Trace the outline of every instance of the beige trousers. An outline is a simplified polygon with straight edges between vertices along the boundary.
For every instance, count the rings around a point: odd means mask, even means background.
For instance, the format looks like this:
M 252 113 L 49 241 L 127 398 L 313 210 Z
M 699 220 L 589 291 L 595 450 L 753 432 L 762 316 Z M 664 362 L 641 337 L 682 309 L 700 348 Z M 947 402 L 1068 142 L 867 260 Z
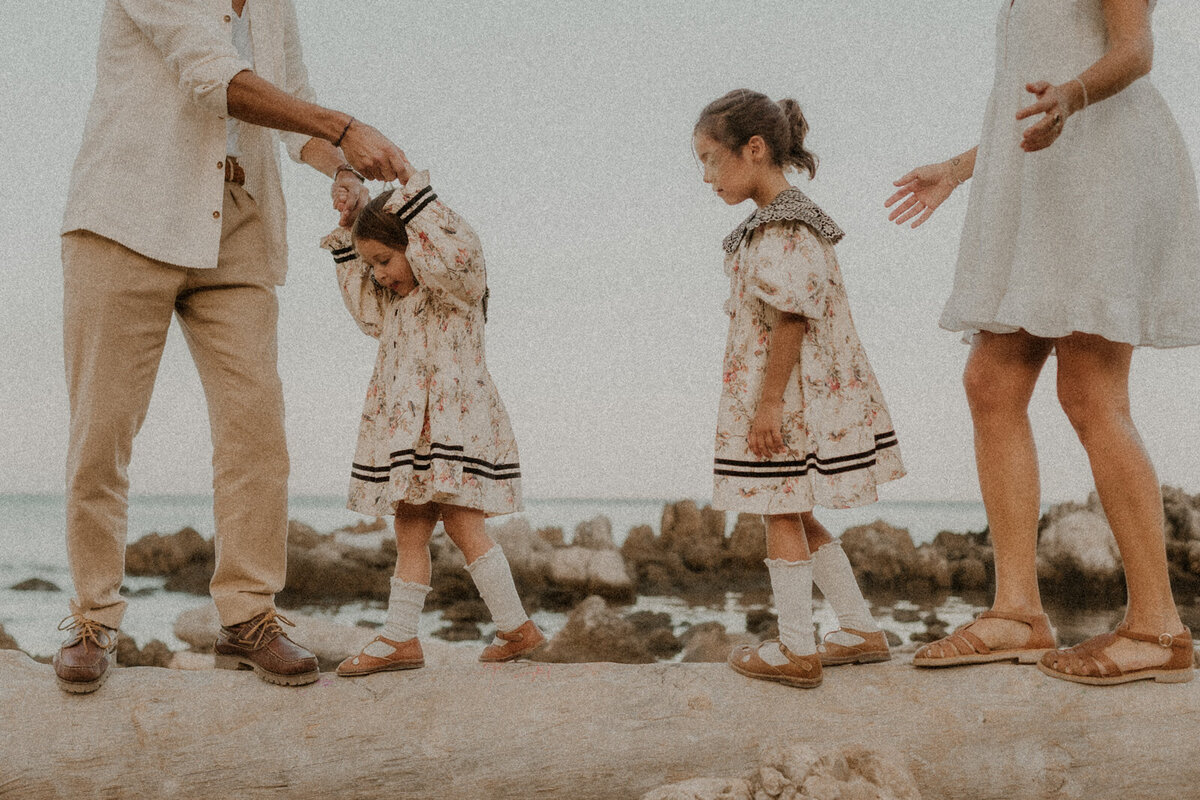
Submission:
M 216 562 L 210 588 L 223 625 L 237 624 L 274 607 L 274 594 L 285 585 L 288 457 L 285 442 L 282 388 L 277 369 L 277 297 L 266 255 L 264 227 L 254 200 L 238 185 L 226 184 L 218 268 L 188 269 L 150 259 L 96 234 L 80 230 L 63 236 L 65 365 L 70 407 L 69 447 L 66 475 L 67 546 L 75 590 L 71 611 L 114 628 L 120 625 L 126 604 L 118 592 L 123 581 L 127 522 L 128 469 L 134 439 L 144 419 L 172 317 L 177 316 L 206 394 L 212 440 Z M 171 463 L 157 466 L 169 474 Z

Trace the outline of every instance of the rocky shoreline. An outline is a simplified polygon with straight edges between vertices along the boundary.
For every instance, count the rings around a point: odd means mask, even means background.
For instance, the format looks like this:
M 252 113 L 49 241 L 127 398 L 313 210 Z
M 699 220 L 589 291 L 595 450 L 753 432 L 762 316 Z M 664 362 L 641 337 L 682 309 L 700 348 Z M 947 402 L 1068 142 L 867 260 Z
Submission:
M 603 516 L 578 524 L 569 541 L 561 527 L 534 529 L 521 517 L 488 528 L 503 548 L 528 611 L 570 612 L 541 658 L 559 662 L 604 660 L 628 663 L 722 660 L 732 645 L 775 635 L 774 616 L 770 611 L 763 520 L 757 515 L 741 514 L 729 524 L 725 513 L 686 500 L 664 505 L 657 536 L 649 524 L 633 527 L 618 547 L 609 520 Z M 916 546 L 907 530 L 879 521 L 845 530 L 840 539 L 881 621 L 925 625 L 903 637 L 889 631 L 892 646 L 911 646 L 943 636 L 950 627 L 937 613 L 948 598 L 965 598 L 980 606 L 988 604 L 995 584 L 989 532 L 941 532 L 930 542 Z M 390 528 L 383 519 L 323 534 L 296 520 L 289 527 L 287 583 L 277 600 L 281 609 L 336 609 L 347 604 L 386 603 L 396 552 Z M 1119 556 L 1099 502 L 1094 495 L 1085 502 L 1054 505 L 1040 520 L 1038 573 L 1046 603 L 1066 616 L 1090 613 L 1103 630 L 1118 619 L 1125 595 Z M 163 578 L 163 590 L 207 597 L 214 559 L 214 543 L 189 527 L 169 535 L 151 534 L 129 545 L 125 556 L 128 575 Z M 434 634 L 447 641 L 480 641 L 489 620 L 457 549 L 440 530 L 432 541 L 433 586 L 426 609 L 439 611 L 445 625 Z M 1187 623 L 1200 612 L 1200 497 L 1164 486 L 1165 533 L 1173 587 Z M 675 597 L 699 605 L 719 606 L 731 592 L 743 596 L 745 632 L 728 632 L 720 622 L 703 622 L 680 629 L 668 613 L 621 608 L 647 597 Z M 118 659 L 125 665 L 166 665 L 174 656 L 164 644 L 153 640 L 140 649 L 127 636 Z M 1093 632 L 1069 623 L 1060 626 L 1060 640 L 1067 645 Z M 11 589 L 47 590 L 45 582 L 30 578 Z M 17 647 L 15 643 L 0 630 L 0 649 Z

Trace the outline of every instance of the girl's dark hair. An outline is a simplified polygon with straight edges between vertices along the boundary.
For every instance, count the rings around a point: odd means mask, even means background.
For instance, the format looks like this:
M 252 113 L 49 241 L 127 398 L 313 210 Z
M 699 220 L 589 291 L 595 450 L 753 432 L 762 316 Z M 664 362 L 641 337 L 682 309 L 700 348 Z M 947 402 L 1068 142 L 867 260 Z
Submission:
M 384 207 L 393 194 L 394 190 L 389 189 L 374 197 L 359 213 L 351 229 L 351 235 L 354 240 L 371 240 L 402 251 L 407 248 L 408 242 L 407 231 L 396 214 L 385 211 Z
M 703 109 L 694 127 L 694 133 L 703 133 L 736 153 L 756 134 L 764 140 L 772 155 L 773 163 L 785 169 L 791 168 L 808 173 L 810 179 L 815 176 L 818 164 L 816 155 L 804 147 L 804 139 L 810 129 L 797 101 L 789 98 L 775 102 L 762 93 L 744 89 L 735 90 L 712 102 Z

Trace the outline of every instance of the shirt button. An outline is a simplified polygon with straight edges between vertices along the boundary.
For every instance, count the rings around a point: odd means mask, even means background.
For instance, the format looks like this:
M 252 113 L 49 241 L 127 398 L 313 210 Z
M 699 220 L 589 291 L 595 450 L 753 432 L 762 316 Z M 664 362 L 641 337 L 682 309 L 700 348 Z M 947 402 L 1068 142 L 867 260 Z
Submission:
M 219 219 L 220 217 L 220 211 L 213 211 L 212 215 L 214 219 Z
M 229 23 L 230 23 L 232 19 L 230 15 L 225 15 L 224 18 L 224 22 Z
M 216 165 L 217 169 L 223 169 L 224 167 L 224 162 L 222 161 L 218 161 Z

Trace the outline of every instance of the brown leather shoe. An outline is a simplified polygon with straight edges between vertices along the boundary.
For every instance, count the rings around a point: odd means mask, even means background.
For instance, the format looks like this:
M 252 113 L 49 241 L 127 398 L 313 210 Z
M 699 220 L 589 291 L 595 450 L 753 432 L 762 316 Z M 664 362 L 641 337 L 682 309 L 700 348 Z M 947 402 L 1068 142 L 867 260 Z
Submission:
M 295 627 L 293 623 L 272 609 L 242 623 L 221 628 L 214 647 L 216 669 L 251 669 L 264 681 L 278 685 L 291 686 L 305 685 L 317 681 L 320 674 L 316 657 L 310 652 L 292 642 L 284 633 L 280 623 Z
M 827 635 L 818 649 L 822 666 L 828 666 L 851 664 L 863 664 L 889 661 L 891 656 L 883 631 L 868 632 L 847 628 L 838 629 L 864 641 L 851 645 L 844 645 L 830 641 Z
M 820 654 L 798 655 L 791 651 L 778 640 L 767 640 L 757 645 L 744 645 L 733 649 L 727 662 L 734 671 L 748 677 L 782 683 L 801 688 L 814 688 L 820 685 L 823 679 Z M 777 666 L 768 663 L 759 656 L 759 646 L 770 643 L 776 643 L 783 654 L 788 659 L 788 663 Z
M 423 652 L 418 639 L 414 637 L 403 642 L 399 642 L 377 635 L 357 655 L 346 658 L 337 666 L 336 675 L 343 677 L 359 677 L 379 672 L 420 668 L 424 666 Z M 376 642 L 384 646 L 377 649 L 385 655 L 372 655 L 366 651 Z M 392 653 L 386 653 L 387 648 L 391 649 Z
M 72 693 L 88 693 L 96 691 L 106 680 L 116 660 L 117 631 L 77 614 L 62 619 L 57 629 L 71 632 L 53 659 L 53 665 L 58 685 L 63 690 Z
M 505 641 L 502 645 L 493 643 L 487 646 L 482 653 L 479 660 L 486 663 L 508 662 L 527 655 L 545 643 L 545 637 L 532 620 L 528 620 L 519 627 L 509 632 L 497 632 L 496 637 Z

